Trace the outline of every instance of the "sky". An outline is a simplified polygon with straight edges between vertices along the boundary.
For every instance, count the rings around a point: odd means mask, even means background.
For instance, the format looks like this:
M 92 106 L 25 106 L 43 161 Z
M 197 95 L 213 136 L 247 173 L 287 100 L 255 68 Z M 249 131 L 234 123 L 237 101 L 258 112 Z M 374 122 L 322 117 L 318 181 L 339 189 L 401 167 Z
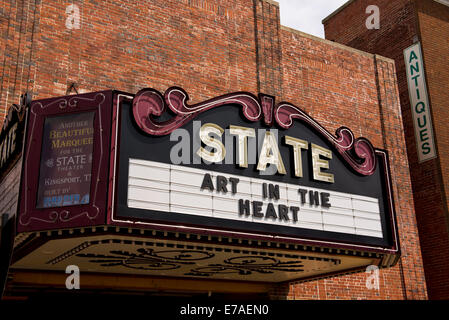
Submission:
M 276 0 L 280 5 L 281 25 L 289 27 L 304 32 L 323 38 L 324 38 L 324 29 L 321 21 L 336 9 L 348 1 L 346 0 Z

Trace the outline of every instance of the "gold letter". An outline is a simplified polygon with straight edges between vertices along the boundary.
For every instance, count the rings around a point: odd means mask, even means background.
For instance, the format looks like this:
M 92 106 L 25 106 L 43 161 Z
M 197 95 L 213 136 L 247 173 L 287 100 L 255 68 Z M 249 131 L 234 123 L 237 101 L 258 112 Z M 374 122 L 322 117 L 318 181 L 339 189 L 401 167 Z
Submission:
M 238 126 L 230 125 L 230 134 L 239 136 L 238 137 L 239 153 L 239 166 L 241 167 L 248 168 L 247 142 L 247 138 L 250 137 L 255 137 L 255 130 L 252 128 L 247 128 Z
M 268 163 L 276 165 L 277 171 L 281 174 L 286 174 L 286 172 L 278 146 L 276 140 L 274 136 L 271 132 L 267 131 L 265 134 L 263 145 L 261 151 L 257 168 L 260 171 L 265 171 Z
M 198 148 L 197 154 L 202 158 L 210 162 L 220 162 L 225 158 L 226 152 L 225 148 L 221 141 L 212 137 L 208 134 L 213 133 L 221 137 L 224 131 L 220 126 L 211 123 L 207 123 L 202 126 L 199 133 L 201 141 L 206 145 L 213 148 L 217 150 L 216 152 L 210 152 L 202 147 Z
M 294 138 L 289 136 L 285 136 L 285 143 L 293 147 L 294 155 L 295 176 L 300 178 L 303 177 L 302 160 L 301 155 L 301 151 L 302 149 L 307 150 L 308 148 L 308 142 L 300 139 Z
M 332 155 L 331 151 L 325 148 L 319 146 L 312 143 L 312 153 L 313 173 L 313 177 L 315 180 L 327 182 L 334 183 L 334 175 L 330 173 L 322 172 L 320 168 L 329 169 L 329 162 L 320 158 L 320 156 L 330 159 L 332 159 Z

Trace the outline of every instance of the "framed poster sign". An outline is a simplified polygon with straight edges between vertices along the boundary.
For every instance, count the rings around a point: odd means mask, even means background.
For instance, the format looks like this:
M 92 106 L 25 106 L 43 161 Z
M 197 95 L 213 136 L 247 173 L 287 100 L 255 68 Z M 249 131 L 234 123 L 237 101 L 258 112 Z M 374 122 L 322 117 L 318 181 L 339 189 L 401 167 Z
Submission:
M 90 226 L 104 223 L 107 194 L 107 173 L 110 137 L 112 91 L 101 92 L 36 101 L 31 104 L 27 128 L 24 155 L 24 169 L 23 173 L 18 227 L 20 231 L 41 230 L 65 227 Z
M 91 184 L 94 126 L 95 112 L 84 112 L 86 113 L 72 114 L 46 118 L 44 125 L 42 148 L 39 174 L 37 208 L 43 208 L 62 207 L 83 204 L 89 204 Z

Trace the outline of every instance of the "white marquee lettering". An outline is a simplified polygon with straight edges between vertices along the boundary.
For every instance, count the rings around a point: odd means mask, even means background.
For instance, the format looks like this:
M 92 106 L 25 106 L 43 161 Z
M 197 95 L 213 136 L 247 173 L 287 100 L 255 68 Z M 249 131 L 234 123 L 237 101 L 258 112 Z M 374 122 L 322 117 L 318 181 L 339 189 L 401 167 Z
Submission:
M 311 175 L 314 180 L 330 183 L 335 183 L 334 174 L 328 171 L 330 168 L 329 160 L 332 160 L 332 152 L 328 149 L 310 142 L 309 148 L 309 142 L 301 139 L 289 136 L 284 136 L 284 145 L 292 147 L 289 148 L 294 160 L 294 177 L 303 178 L 303 170 L 302 151 L 308 151 L 308 155 L 312 166 Z M 199 135 L 201 140 L 205 145 L 214 149 L 214 151 L 208 151 L 204 147 L 200 146 L 196 152 L 203 160 L 215 163 L 220 162 L 226 157 L 226 149 L 221 139 L 225 130 L 217 125 L 212 123 L 208 123 L 203 125 L 199 131 Z M 278 145 L 276 136 L 271 131 L 266 131 L 263 137 L 262 145 L 257 164 L 257 170 L 262 172 L 266 170 L 269 164 L 276 166 L 278 173 L 284 175 L 286 171 L 283 159 Z M 240 167 L 244 168 L 248 168 L 248 139 L 252 138 L 256 139 L 256 133 L 254 128 L 250 128 L 238 126 L 230 125 L 229 129 L 229 133 L 236 136 L 237 140 L 238 156 L 237 162 Z M 212 136 L 212 134 L 221 138 L 219 139 Z

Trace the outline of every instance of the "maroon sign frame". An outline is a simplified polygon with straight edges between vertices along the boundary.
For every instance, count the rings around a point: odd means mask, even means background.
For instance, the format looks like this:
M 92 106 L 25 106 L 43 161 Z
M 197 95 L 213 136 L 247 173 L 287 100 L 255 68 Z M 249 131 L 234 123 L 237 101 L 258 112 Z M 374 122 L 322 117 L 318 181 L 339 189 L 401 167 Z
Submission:
M 90 226 L 104 224 L 106 219 L 106 213 L 108 182 L 109 152 L 112 115 L 111 107 L 113 90 L 33 101 L 30 107 L 25 142 L 23 168 L 21 183 L 21 192 L 18 222 L 18 232 L 57 229 L 71 227 Z M 83 113 L 94 112 L 94 131 L 90 196 L 90 200 L 88 204 L 49 208 L 37 208 L 37 198 L 42 145 L 45 119 L 49 117 Z

